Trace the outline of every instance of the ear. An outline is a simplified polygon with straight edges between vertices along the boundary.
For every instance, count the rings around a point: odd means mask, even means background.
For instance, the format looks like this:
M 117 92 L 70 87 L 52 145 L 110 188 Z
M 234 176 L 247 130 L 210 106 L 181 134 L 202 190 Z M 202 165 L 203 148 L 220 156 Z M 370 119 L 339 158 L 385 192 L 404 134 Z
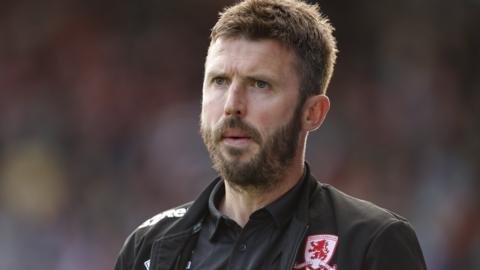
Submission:
M 309 131 L 313 131 L 320 127 L 324 120 L 330 108 L 330 103 L 329 99 L 326 95 L 322 94 L 321 95 L 317 95 L 309 97 L 304 104 L 302 121 L 304 130 L 308 132 Z

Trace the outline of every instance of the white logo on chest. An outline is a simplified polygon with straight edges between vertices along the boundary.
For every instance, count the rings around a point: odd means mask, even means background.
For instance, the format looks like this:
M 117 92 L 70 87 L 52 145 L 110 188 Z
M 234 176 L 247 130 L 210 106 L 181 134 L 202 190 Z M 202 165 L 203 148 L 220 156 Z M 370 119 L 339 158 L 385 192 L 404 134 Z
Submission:
M 177 217 L 177 218 L 182 217 L 186 214 L 187 210 L 187 208 L 180 208 L 176 209 L 172 209 L 164 211 L 141 224 L 138 228 L 141 228 L 155 225 L 157 223 L 161 220 L 168 217 L 168 218 L 172 218 Z

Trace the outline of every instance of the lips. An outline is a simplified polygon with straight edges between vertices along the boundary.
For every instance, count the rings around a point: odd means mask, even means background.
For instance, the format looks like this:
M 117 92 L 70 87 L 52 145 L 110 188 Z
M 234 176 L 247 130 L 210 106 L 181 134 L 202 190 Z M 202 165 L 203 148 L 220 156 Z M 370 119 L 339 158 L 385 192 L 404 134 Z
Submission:
M 251 141 L 251 138 L 247 133 L 240 130 L 226 130 L 222 135 L 222 140 L 224 144 L 235 147 L 243 147 L 247 146 Z
M 242 131 L 238 130 L 227 130 L 222 134 L 222 138 L 225 139 L 250 139 L 251 137 L 246 133 Z

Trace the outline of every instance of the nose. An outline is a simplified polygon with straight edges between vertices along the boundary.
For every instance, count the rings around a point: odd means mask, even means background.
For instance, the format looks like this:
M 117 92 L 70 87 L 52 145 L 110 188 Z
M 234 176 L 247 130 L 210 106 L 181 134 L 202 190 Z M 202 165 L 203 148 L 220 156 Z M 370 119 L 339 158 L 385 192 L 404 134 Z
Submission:
M 232 116 L 243 117 L 246 113 L 246 99 L 245 92 L 241 85 L 237 83 L 232 83 L 228 89 L 227 98 L 225 103 L 224 112 L 226 116 Z

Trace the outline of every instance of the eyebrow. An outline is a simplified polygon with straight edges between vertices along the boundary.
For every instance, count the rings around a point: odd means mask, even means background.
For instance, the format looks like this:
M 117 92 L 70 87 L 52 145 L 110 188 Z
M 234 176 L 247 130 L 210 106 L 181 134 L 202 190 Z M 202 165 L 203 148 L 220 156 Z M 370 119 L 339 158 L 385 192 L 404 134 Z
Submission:
M 227 74 L 224 72 L 213 70 L 206 72 L 205 77 L 208 78 L 225 77 L 227 77 Z
M 274 80 L 276 79 L 272 77 L 267 75 L 255 75 L 251 76 L 247 76 L 246 78 L 253 81 L 258 80 L 267 82 L 271 84 L 273 84 L 277 82 L 277 80 Z
M 271 84 L 276 84 L 279 80 L 279 78 L 271 73 L 258 71 L 259 72 L 252 72 L 252 74 L 248 74 L 247 76 L 243 77 L 248 80 L 259 80 L 267 82 Z M 213 69 L 210 70 L 205 73 L 205 78 L 209 79 L 213 78 L 222 77 L 229 77 L 230 75 L 226 72 Z

